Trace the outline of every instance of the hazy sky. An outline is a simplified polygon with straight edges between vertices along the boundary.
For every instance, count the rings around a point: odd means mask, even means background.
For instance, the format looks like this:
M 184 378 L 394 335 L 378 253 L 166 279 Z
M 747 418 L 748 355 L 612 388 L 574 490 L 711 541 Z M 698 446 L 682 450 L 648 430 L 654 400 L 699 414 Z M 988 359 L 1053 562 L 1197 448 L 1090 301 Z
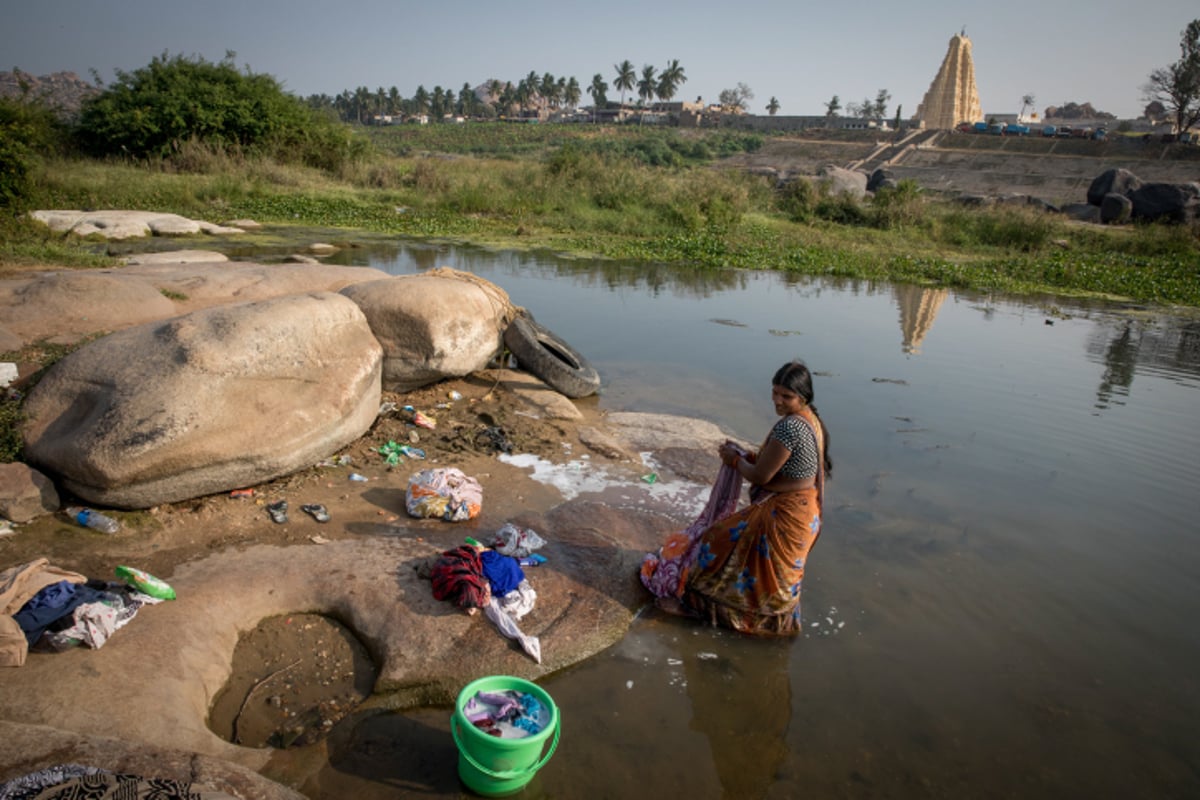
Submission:
M 111 81 L 115 70 L 134 70 L 164 52 L 219 61 L 231 49 L 239 67 L 273 75 L 297 95 L 394 86 L 407 98 L 420 86 L 454 90 L 495 78 L 516 82 L 532 71 L 576 78 L 584 90 L 597 72 L 612 86 L 615 64 L 627 58 L 638 68 L 679 60 L 688 79 L 675 98 L 716 102 L 719 92 L 745 82 L 755 94 L 750 110 L 761 114 L 772 95 L 780 101 L 780 114 L 820 115 L 833 94 L 846 104 L 874 98 L 880 88 L 892 93 L 889 117 L 900 103 L 906 118 L 916 111 L 946 52 L 950 37 L 964 28 L 972 42 L 978 88 L 984 113 L 1015 113 L 1024 94 L 1034 94 L 1037 108 L 1082 101 L 1121 117 L 1135 117 L 1145 108 L 1141 89 L 1150 71 L 1179 59 L 1180 32 L 1200 14 L 1197 0 L 1001 0 L 989 3 L 942 0 L 837 0 L 815 3 L 802 0 L 638 0 L 604 0 L 584 4 L 566 0 L 427 0 L 341 0 L 335 3 L 312 0 L 0 0 L 0 70 L 18 68 L 35 75 L 72 70 L 87 80 L 91 69 Z

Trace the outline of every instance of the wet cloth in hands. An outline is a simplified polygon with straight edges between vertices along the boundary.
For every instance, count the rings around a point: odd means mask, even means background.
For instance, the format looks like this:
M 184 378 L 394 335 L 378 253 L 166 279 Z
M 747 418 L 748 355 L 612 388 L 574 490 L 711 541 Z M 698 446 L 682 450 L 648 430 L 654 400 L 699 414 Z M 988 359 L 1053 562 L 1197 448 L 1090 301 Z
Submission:
M 640 572 L 641 583 L 656 597 L 680 597 L 686 583 L 688 571 L 695 558 L 701 535 L 713 523 L 730 515 L 735 511 L 740 497 L 743 479 L 741 475 L 734 467 L 722 465 L 704 508 L 686 530 L 673 532 L 656 553 L 648 553 L 643 560 Z M 748 455 L 746 451 L 739 450 L 742 456 Z

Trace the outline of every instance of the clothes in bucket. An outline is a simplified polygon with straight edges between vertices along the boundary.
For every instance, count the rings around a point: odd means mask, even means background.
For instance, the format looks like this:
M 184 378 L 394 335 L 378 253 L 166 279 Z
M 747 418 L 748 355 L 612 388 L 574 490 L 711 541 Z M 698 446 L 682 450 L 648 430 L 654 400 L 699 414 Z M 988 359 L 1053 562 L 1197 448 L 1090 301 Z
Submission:
M 558 710 L 549 694 L 532 682 L 510 676 L 489 676 L 469 683 L 459 694 L 451 721 L 451 731 L 459 752 L 458 773 L 464 784 L 477 794 L 494 797 L 510 794 L 523 788 L 548 761 L 556 748 L 561 730 Z

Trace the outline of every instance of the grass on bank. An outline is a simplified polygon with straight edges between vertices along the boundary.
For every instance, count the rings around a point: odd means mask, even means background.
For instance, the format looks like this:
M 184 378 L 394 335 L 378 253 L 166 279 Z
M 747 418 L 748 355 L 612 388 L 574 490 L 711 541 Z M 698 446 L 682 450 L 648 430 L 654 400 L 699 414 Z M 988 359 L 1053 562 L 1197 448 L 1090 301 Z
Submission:
M 370 146 L 329 172 L 192 142 L 180 146 L 170 158 L 132 164 L 56 156 L 43 160 L 33 175 L 35 207 L 140 209 L 172 212 L 219 222 L 246 216 L 267 223 L 345 228 L 398 236 L 445 239 L 498 247 L 539 248 L 584 255 L 693 265 L 697 268 L 727 266 L 920 283 L 1019 293 L 1101 294 L 1145 302 L 1200 306 L 1200 236 L 1194 226 L 1142 225 L 1109 228 L 1081 225 L 1024 205 L 971 208 L 929 197 L 907 181 L 864 202 L 833 194 L 825 183 L 800 179 L 778 189 L 767 178 L 720 167 L 720 156 L 757 149 L 762 137 L 732 133 L 557 125 L 423 125 L 368 129 Z M 78 244 L 14 217 L 5 218 L 0 262 L 88 265 L 104 261 L 94 244 Z

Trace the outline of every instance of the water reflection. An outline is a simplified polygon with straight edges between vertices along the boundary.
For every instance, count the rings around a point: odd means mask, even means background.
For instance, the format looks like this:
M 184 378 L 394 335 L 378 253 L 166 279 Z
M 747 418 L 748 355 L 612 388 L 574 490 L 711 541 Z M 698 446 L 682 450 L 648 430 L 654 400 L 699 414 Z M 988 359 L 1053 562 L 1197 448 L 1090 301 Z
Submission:
M 1017 299 L 873 282 L 722 270 L 699 271 L 429 245 L 342 254 L 398 275 L 446 265 L 490 279 L 590 359 L 602 376 L 601 409 L 675 413 L 709 419 L 741 438 L 754 439 L 774 421 L 766 383 L 776 365 L 800 355 L 819 376 L 818 401 L 835 440 L 838 470 L 805 604 L 837 622 L 780 647 L 643 617 L 614 649 L 545 682 L 564 711 L 564 737 L 536 789 L 554 797 L 688 796 L 693 798 L 788 796 L 907 797 L 1200 796 L 1200 636 L 1200 541 L 1195 487 L 1200 481 L 1200 322 L 1185 314 L 1138 314 L 1101 302 Z
M 590 288 L 646 290 L 653 297 L 666 293 L 683 297 L 707 297 L 716 292 L 744 289 L 752 273 L 723 269 L 681 269 L 661 264 L 635 264 L 603 259 L 568 259 L 538 251 L 498 251 L 443 245 L 401 244 L 376 244 L 340 251 L 326 260 L 330 263 L 358 266 L 370 265 L 393 274 L 408 274 L 445 266 L 472 272 L 512 277 L 551 279 L 556 278 L 569 279 L 578 286 Z
M 692 714 L 688 727 L 703 734 L 708 740 L 711 757 L 726 798 L 763 798 L 783 766 L 788 753 L 787 736 L 792 714 L 792 696 L 788 664 L 792 641 L 741 641 L 727 653 L 703 651 L 685 656 L 683 667 Z
M 908 285 L 892 287 L 899 308 L 900 316 L 900 325 L 903 336 L 902 352 L 915 355 L 920 353 L 921 344 L 932 326 L 938 311 L 948 294 L 949 290 Z

